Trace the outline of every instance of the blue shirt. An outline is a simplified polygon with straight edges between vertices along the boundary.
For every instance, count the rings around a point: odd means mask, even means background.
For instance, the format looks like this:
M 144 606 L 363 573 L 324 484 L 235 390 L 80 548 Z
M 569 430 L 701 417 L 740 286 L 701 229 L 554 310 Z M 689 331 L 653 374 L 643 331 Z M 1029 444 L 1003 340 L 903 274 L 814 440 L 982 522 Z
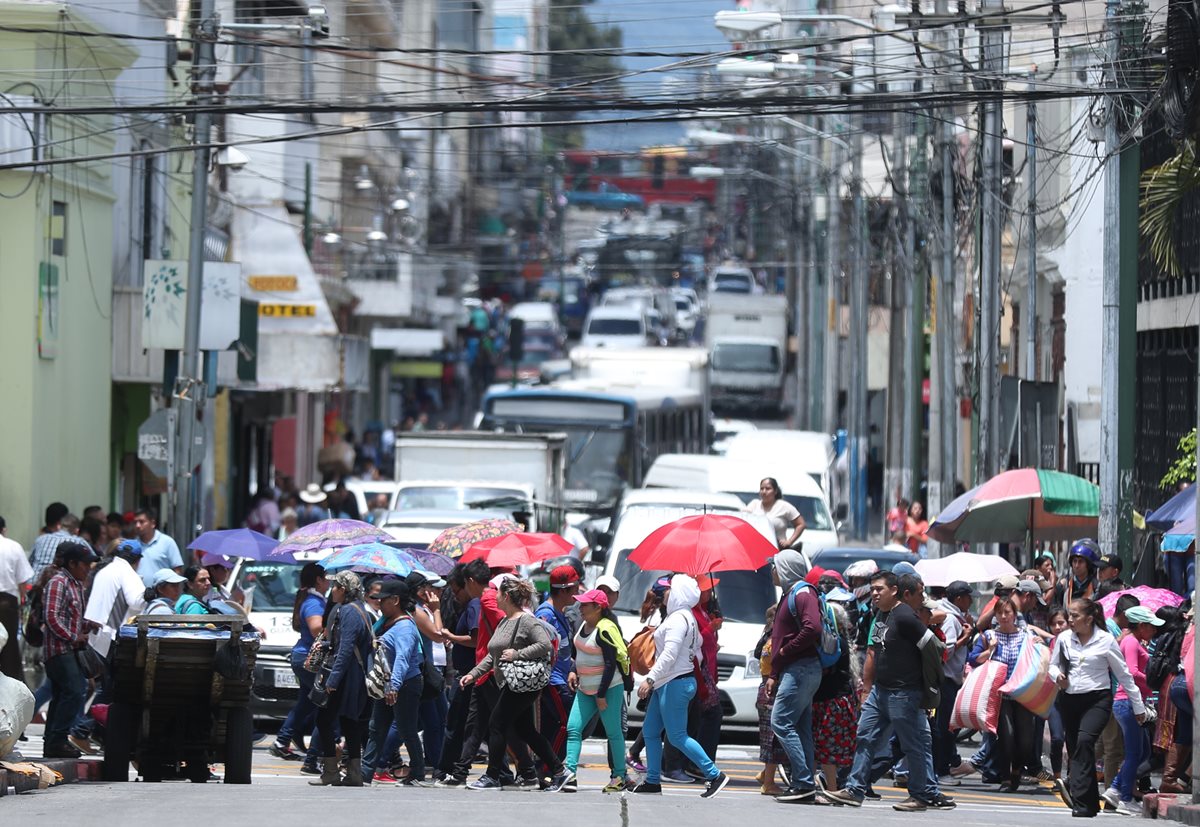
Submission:
M 326 600 L 324 596 L 310 592 L 301 603 L 299 613 L 300 628 L 298 641 L 293 648 L 293 651 L 306 653 L 310 650 L 315 638 L 308 626 L 308 619 L 312 617 L 323 617 L 326 605 Z
M 550 600 L 546 600 L 537 609 L 534 615 L 550 624 L 558 635 L 559 640 L 556 658 L 549 681 L 551 685 L 567 685 L 569 675 L 572 670 L 573 664 L 571 645 L 573 633 L 570 623 L 565 614 L 557 610 Z
M 390 683 L 391 689 L 398 691 L 403 683 L 420 675 L 424 657 L 421 647 L 419 632 L 414 621 L 410 617 L 396 621 L 380 639 L 381 643 L 392 663 L 392 673 Z
M 137 571 L 148 588 L 152 587 L 158 571 L 164 568 L 172 569 L 183 566 L 183 561 L 177 544 L 171 537 L 156 530 L 152 540 L 144 545 L 141 559 Z
M 468 636 L 479 629 L 480 603 L 479 598 L 472 598 L 459 613 L 454 630 L 457 635 Z M 462 644 L 454 643 L 451 654 L 451 661 L 455 671 L 461 674 L 466 674 L 476 665 L 476 652 L 475 647 L 469 644 Z

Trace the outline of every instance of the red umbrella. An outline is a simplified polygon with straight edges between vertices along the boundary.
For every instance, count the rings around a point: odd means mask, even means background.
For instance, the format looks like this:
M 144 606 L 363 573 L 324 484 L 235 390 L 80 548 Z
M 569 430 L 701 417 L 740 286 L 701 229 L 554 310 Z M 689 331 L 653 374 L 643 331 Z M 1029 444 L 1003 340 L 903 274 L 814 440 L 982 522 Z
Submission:
M 758 570 L 779 552 L 775 545 L 764 537 L 751 523 L 735 515 L 706 514 L 683 517 L 654 530 L 627 558 L 645 571 L 672 571 L 697 575 L 713 571 Z
M 476 542 L 462 555 L 459 562 L 466 563 L 481 558 L 492 568 L 506 567 L 514 568 L 519 566 L 532 564 L 570 552 L 574 547 L 571 543 L 559 535 L 551 533 L 513 533 Z

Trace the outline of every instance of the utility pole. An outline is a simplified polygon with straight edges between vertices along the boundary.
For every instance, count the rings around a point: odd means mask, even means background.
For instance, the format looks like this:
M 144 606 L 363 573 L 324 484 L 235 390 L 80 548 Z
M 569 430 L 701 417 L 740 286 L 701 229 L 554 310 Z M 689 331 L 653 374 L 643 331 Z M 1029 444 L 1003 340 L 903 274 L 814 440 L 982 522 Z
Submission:
M 829 376 L 825 372 L 825 358 L 827 343 L 826 327 L 823 323 L 823 312 L 828 300 L 828 269 L 829 251 L 827 243 L 821 244 L 822 226 L 828 231 L 828 207 L 823 218 L 815 208 L 823 199 L 821 184 L 822 172 L 817 154 L 821 148 L 811 142 L 805 142 L 805 154 L 809 156 L 807 160 L 809 193 L 808 246 L 810 253 L 808 270 L 810 290 L 807 303 L 807 325 L 810 342 L 808 357 L 809 389 L 807 424 L 809 430 L 826 431 L 823 402 L 828 393 Z M 813 129 L 818 131 L 819 119 L 813 118 Z
M 1119 16 L 1121 9 L 1120 0 L 1105 0 L 1106 28 L 1108 39 L 1106 82 L 1110 92 L 1106 105 L 1105 143 L 1107 156 L 1104 173 L 1104 214 L 1102 296 L 1102 379 L 1101 412 L 1099 545 L 1107 553 L 1118 551 L 1120 482 L 1119 463 L 1120 417 L 1120 351 L 1121 347 L 1120 302 L 1120 241 L 1121 187 L 1120 126 L 1115 91 L 1118 87 L 1117 67 L 1120 55 L 1121 35 Z
M 863 114 L 857 111 L 851 117 L 852 148 L 851 153 L 851 194 L 853 219 L 852 269 L 849 287 L 850 303 L 848 344 L 850 367 L 848 380 L 850 423 L 850 497 L 853 535 L 861 541 L 867 537 L 867 464 L 869 445 L 867 422 L 868 359 L 867 355 L 870 326 L 868 315 L 869 271 L 866 206 L 863 196 Z
M 1005 70 L 1003 0 L 982 0 L 982 12 L 988 16 L 980 25 L 984 77 L 976 82 L 988 95 L 982 103 L 982 149 L 983 181 L 981 242 L 981 261 L 978 338 L 979 431 L 975 480 L 982 482 L 994 476 L 999 470 L 999 393 L 998 348 L 1000 318 L 1000 282 L 1003 202 L 1002 197 L 1002 149 L 1003 117 L 999 98 L 992 95 L 1003 87 L 999 78 Z
M 840 355 L 840 308 L 843 280 L 842 276 L 841 199 L 841 147 L 837 142 L 829 141 L 830 159 L 827 183 L 827 199 L 828 203 L 826 245 L 825 305 L 820 310 L 822 315 L 819 320 L 825 341 L 824 348 L 824 385 L 822 422 L 825 432 L 833 432 L 838 426 L 838 401 L 841 382 L 841 372 L 838 367 Z
M 942 188 L 941 209 L 942 243 L 937 295 L 937 344 L 939 371 L 938 392 L 940 396 L 940 459 L 941 507 L 952 501 L 957 482 L 958 430 L 958 409 L 955 312 L 956 284 L 955 276 L 957 232 L 955 209 L 955 189 L 954 166 L 956 147 L 952 109 L 947 108 L 941 126 L 941 164 Z
M 215 48 L 219 22 L 215 12 L 215 0 L 200 0 L 199 17 L 195 24 L 193 40 L 193 83 L 194 99 L 199 111 L 194 115 L 192 184 L 187 286 L 185 308 L 184 348 L 180 355 L 178 372 L 172 395 L 172 405 L 178 409 L 174 489 L 170 504 L 170 531 L 183 546 L 192 541 L 196 531 L 194 456 L 199 429 L 197 421 L 204 409 L 206 392 L 202 374 L 199 341 L 206 227 L 212 115 L 204 109 L 214 103 L 214 82 L 216 71 Z
M 802 196 L 799 200 L 804 203 L 801 236 L 796 246 L 795 279 L 795 329 L 796 351 L 795 356 L 796 398 L 792 413 L 792 427 L 801 430 L 807 430 L 809 423 L 809 402 L 812 391 L 809 358 L 811 350 L 809 304 L 815 269 L 815 214 L 812 199 L 812 162 L 806 157 L 798 157 L 797 164 L 798 180 L 795 184 L 796 189 Z
M 898 497 L 912 497 L 911 465 L 906 464 L 907 455 L 905 443 L 907 377 L 908 308 L 912 292 L 912 267 L 911 250 L 905 249 L 909 222 L 908 209 L 907 147 L 911 115 L 909 111 L 896 111 L 894 115 L 891 173 L 892 199 L 891 213 L 894 260 L 892 279 L 889 342 L 889 377 L 886 401 L 887 424 L 886 463 L 884 479 L 884 502 L 891 503 Z
M 1036 352 L 1037 340 L 1037 135 L 1036 131 L 1037 113 L 1037 102 L 1031 98 L 1027 105 L 1027 153 L 1026 157 L 1028 189 L 1027 198 L 1028 224 L 1027 230 L 1028 258 L 1028 278 L 1026 304 L 1024 311 L 1026 332 L 1026 352 L 1025 367 L 1026 379 L 1037 382 L 1038 376 Z
M 909 115 L 915 138 L 913 155 L 910 159 L 906 201 L 914 206 L 906 222 L 904 241 L 910 287 L 906 325 L 906 369 L 903 456 L 911 493 L 915 499 L 921 478 L 921 453 L 923 426 L 922 410 L 925 369 L 927 275 L 922 252 L 924 245 L 917 242 L 925 237 L 923 216 L 927 198 L 927 171 L 925 145 L 928 138 L 928 117 L 923 113 L 912 111 Z

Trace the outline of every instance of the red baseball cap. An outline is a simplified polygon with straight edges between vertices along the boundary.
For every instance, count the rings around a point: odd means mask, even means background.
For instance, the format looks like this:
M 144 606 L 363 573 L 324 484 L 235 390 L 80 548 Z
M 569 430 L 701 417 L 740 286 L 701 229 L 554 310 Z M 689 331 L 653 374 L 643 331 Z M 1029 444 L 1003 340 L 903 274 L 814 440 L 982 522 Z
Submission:
M 567 588 L 579 584 L 579 578 L 578 574 L 573 566 L 564 564 L 556 567 L 550 572 L 550 583 L 552 588 Z
M 827 572 L 824 568 L 817 566 L 813 566 L 804 578 L 805 582 L 809 583 L 810 585 L 817 586 L 822 575 L 823 575 Z

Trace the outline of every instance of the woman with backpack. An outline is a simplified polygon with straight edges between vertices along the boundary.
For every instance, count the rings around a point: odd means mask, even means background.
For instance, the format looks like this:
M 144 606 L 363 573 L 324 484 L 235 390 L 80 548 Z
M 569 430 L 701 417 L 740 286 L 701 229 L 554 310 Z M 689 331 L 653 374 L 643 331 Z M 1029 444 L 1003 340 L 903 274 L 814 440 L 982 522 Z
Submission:
M 385 623 L 374 657 L 380 662 L 372 664 L 372 676 L 382 669 L 388 676 L 383 698 L 374 701 L 371 744 L 364 757 L 364 769 L 371 771 L 373 783 L 409 786 L 425 786 L 425 761 L 418 721 L 423 685 L 422 667 L 424 660 L 420 633 L 414 621 L 415 601 L 408 583 L 403 580 L 387 580 L 380 584 L 377 601 Z M 396 778 L 381 761 L 386 761 L 392 750 L 388 737 L 394 723 L 397 739 L 404 744 L 408 754 L 409 772 L 403 779 Z
M 315 562 L 309 562 L 299 570 L 299 587 L 294 600 L 291 628 L 300 635 L 290 654 L 290 665 L 299 685 L 297 700 L 269 749 L 270 755 L 287 760 L 300 760 L 301 756 L 292 749 L 293 742 L 299 750 L 305 750 L 304 738 L 312 732 L 313 738 L 301 769 L 302 774 L 318 775 L 317 752 L 315 742 L 319 740 L 313 730 L 317 709 L 309 698 L 315 675 L 303 667 L 313 643 L 323 630 L 329 582 L 323 568 Z
M 598 713 L 605 730 L 614 764 L 610 781 L 603 792 L 619 793 L 625 789 L 625 737 L 621 720 L 623 692 L 632 691 L 633 681 L 628 650 L 610 607 L 607 594 L 598 588 L 575 596 L 584 622 L 574 637 L 575 667 L 569 681 L 575 685 L 576 693 L 567 723 L 566 778 L 561 788 L 563 792 L 577 792 L 576 774 L 582 745 L 584 726 Z

